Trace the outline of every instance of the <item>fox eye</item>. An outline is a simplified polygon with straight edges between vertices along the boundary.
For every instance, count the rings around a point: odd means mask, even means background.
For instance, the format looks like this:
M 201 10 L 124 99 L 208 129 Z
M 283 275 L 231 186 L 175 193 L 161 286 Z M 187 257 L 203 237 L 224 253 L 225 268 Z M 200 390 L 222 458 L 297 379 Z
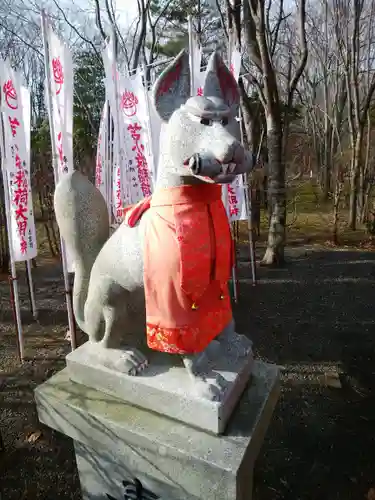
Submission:
M 200 121 L 201 124 L 207 126 L 213 125 L 212 124 L 212 120 L 211 120 L 207 118 L 202 118 Z
M 229 122 L 228 118 L 223 118 L 221 121 L 221 123 L 224 127 L 227 126 Z

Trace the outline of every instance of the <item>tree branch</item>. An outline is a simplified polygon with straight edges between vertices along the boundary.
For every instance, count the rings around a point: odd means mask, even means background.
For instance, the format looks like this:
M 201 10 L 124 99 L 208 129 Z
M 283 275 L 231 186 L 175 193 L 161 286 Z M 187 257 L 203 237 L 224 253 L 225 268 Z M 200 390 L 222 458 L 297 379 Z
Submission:
M 302 53 L 300 61 L 290 85 L 288 96 L 288 104 L 292 105 L 294 94 L 297 87 L 299 81 L 303 73 L 307 63 L 308 55 L 308 51 L 306 35 L 306 0 L 300 0 L 301 3 L 300 8 L 299 26 L 300 32 L 300 41 L 301 45 Z
M 94 0 L 95 4 L 96 22 L 96 24 L 101 34 L 102 38 L 104 41 L 108 38 L 103 28 L 103 26 L 101 20 L 101 16 L 100 9 L 99 0 Z
M 64 20 L 68 25 L 76 34 L 80 38 L 86 43 L 90 45 L 92 48 L 99 61 L 101 62 L 102 60 L 101 56 L 94 43 L 81 34 L 78 30 L 68 19 L 64 11 L 57 1 L 58 0 L 53 0 L 54 3 L 57 8 L 62 15 Z

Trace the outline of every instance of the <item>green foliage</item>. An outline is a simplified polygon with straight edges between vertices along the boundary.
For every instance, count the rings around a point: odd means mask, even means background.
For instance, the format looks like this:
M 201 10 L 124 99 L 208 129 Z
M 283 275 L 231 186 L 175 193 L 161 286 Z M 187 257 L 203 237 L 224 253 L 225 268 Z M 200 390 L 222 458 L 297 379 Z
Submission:
M 152 17 L 155 19 L 161 16 L 163 20 L 163 31 L 160 35 L 157 52 L 167 56 L 174 56 L 183 48 L 188 46 L 188 16 L 192 16 L 194 28 L 198 35 L 203 47 L 212 44 L 213 41 L 216 45 L 222 35 L 220 31 L 221 24 L 215 8 L 213 8 L 207 0 L 174 0 L 170 3 L 166 0 L 153 0 L 151 3 L 151 9 Z
M 38 120 L 37 125 L 31 132 L 31 146 L 33 154 L 46 154 L 46 152 L 50 150 L 51 146 L 50 134 L 48 118 Z
M 76 68 L 74 76 L 74 87 L 75 91 L 74 106 L 74 120 L 73 124 L 74 132 L 73 142 L 74 146 L 74 154 L 76 161 L 80 162 L 84 156 L 93 156 L 96 146 L 102 109 L 105 98 L 104 75 L 104 69 L 101 61 L 91 51 L 86 51 L 78 54 L 75 59 Z
M 185 35 L 180 35 L 173 39 L 169 40 L 163 44 L 156 44 L 155 51 L 167 57 L 171 57 L 175 56 L 184 48 L 188 48 L 188 38 L 187 34 Z
M 370 216 L 366 222 L 366 228 L 369 235 L 374 236 L 375 234 L 375 212 L 371 210 L 370 215 Z
M 170 3 L 166 0 L 152 0 L 151 5 L 151 12 L 153 16 L 159 16 L 163 11 L 163 18 L 169 22 L 180 23 L 180 24 L 187 23 L 187 19 L 189 15 L 196 16 L 198 15 L 198 2 L 195 0 L 174 0 Z M 202 1 L 201 4 L 202 5 L 206 2 Z M 166 4 L 168 6 L 165 10 Z

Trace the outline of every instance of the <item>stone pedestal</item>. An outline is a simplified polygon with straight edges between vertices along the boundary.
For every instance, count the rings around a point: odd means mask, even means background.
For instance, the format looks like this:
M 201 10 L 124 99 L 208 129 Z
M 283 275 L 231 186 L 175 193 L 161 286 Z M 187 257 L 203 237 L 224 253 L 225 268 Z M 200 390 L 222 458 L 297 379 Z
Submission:
M 211 401 L 195 396 L 190 377 L 179 356 L 153 351 L 148 351 L 149 366 L 135 377 L 106 367 L 98 362 L 92 349 L 91 342 L 87 342 L 67 355 L 66 360 L 70 379 L 74 382 L 90 387 L 94 387 L 101 392 L 114 396 L 133 406 L 145 409 L 216 434 L 224 432 L 226 425 L 248 382 L 252 372 L 254 361 L 251 349 L 247 356 L 240 358 L 233 356 L 227 351 L 211 364 L 207 363 L 207 372 L 213 376 L 218 373 L 227 384 L 227 389 L 219 401 Z
M 253 468 L 270 421 L 279 393 L 279 374 L 278 367 L 255 361 L 251 380 L 232 416 L 224 435 L 218 436 L 147 410 L 132 406 L 114 397 L 71 381 L 66 368 L 36 389 L 35 394 L 39 418 L 41 422 L 69 436 L 74 440 L 83 500 L 128 500 L 132 499 L 157 500 L 251 500 Z

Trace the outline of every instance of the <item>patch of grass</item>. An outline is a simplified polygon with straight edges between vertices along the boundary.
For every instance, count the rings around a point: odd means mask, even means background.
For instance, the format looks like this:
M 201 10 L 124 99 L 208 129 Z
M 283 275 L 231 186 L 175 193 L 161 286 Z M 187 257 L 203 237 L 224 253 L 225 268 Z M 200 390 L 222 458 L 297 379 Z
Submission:
M 287 189 L 287 245 L 291 246 L 307 244 L 332 245 L 333 237 L 333 209 L 331 201 L 323 202 L 317 185 L 309 180 L 292 182 Z M 344 205 L 346 200 L 343 198 L 339 212 L 338 241 L 339 246 L 359 247 L 366 246 L 371 241 L 364 225 L 359 225 L 355 232 L 347 228 L 348 210 Z M 268 231 L 268 214 L 262 209 L 261 214 L 261 233 L 256 243 L 261 246 L 266 243 Z M 248 243 L 248 233 L 247 222 L 241 220 L 239 224 L 240 243 Z

